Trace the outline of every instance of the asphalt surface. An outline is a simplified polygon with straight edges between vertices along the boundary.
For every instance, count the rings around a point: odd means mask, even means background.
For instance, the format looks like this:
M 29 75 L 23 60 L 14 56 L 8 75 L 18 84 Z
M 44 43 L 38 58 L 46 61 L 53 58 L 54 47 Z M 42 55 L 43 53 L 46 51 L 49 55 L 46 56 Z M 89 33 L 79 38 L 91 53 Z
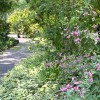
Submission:
M 15 35 L 8 35 L 11 37 L 15 38 L 19 40 L 19 44 L 18 45 L 13 47 L 8 50 L 4 51 L 3 54 L 0 54 L 0 77 L 2 77 L 16 65 L 14 64 L 16 64 L 23 59 L 27 58 L 31 53 L 28 49 L 28 47 L 30 43 L 31 40 L 27 38 L 17 38 L 17 36 Z

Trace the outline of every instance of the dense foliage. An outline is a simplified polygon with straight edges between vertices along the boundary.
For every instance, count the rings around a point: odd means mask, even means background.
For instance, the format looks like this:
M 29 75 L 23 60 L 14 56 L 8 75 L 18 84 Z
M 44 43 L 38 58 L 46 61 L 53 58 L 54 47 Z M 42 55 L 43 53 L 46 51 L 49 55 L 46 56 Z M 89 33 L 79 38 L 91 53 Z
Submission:
M 20 34 L 24 34 L 30 37 L 34 37 L 36 33 L 38 36 L 38 32 L 39 33 L 42 31 L 38 23 L 34 23 L 34 19 L 32 19 L 33 14 L 35 17 L 36 12 L 35 14 L 35 11 L 30 11 L 29 8 L 23 8 L 25 9 L 20 9 L 16 10 L 12 13 L 11 14 L 8 19 L 8 21 L 10 24 L 11 33 L 12 32 L 18 34 L 19 33 Z
M 16 66 L 12 71 L 8 73 L 2 81 L 0 93 L 0 99 L 3 100 L 60 100 L 100 100 L 100 71 L 100 27 L 99 29 L 100 23 L 100 8 L 99 4 L 100 0 L 83 0 L 85 1 L 79 0 L 15 0 L 13 7 L 15 6 L 14 10 L 10 13 L 7 20 L 10 24 L 10 28 L 11 32 L 19 32 L 28 35 L 33 38 L 35 44 L 31 43 L 30 45 L 36 45 L 36 51 L 32 56 L 23 61 L 20 65 Z
M 99 95 L 100 89 L 99 91 L 100 85 L 99 86 L 100 70 L 100 55 L 96 56 L 91 56 L 87 55 L 76 57 L 73 55 L 70 56 L 70 55 L 66 57 L 65 55 L 61 54 L 56 55 L 55 53 L 49 55 L 45 52 L 41 51 L 35 51 L 33 55 L 25 60 L 19 65 L 16 66 L 11 72 L 7 73 L 6 77 L 2 80 L 2 84 L 0 86 L 0 99 L 3 100 L 14 100 L 12 99 L 20 100 L 18 99 L 23 100 L 25 99 L 30 100 L 49 100 L 47 99 L 54 100 L 62 100 L 66 99 L 71 100 L 92 100 L 90 99 L 98 100 L 100 99 Z M 52 56 L 55 56 L 55 60 L 54 58 L 52 62 L 45 63 L 46 59 L 48 58 L 52 60 Z
M 10 30 L 9 29 L 9 22 L 8 24 L 6 20 L 7 16 L 7 11 L 8 13 L 11 8 L 12 3 L 11 0 L 5 1 L 6 0 L 2 0 L 1 2 L 0 0 L 0 52 L 9 48 L 17 44 L 18 42 L 18 41 L 8 37 L 7 35 L 8 35 Z

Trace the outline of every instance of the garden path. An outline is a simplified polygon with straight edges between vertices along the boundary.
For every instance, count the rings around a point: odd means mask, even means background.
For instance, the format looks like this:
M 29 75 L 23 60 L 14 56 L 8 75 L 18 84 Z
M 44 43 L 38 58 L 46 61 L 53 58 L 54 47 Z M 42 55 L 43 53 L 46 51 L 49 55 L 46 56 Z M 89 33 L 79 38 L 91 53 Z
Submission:
M 0 77 L 4 76 L 7 72 L 11 70 L 15 65 L 16 64 L 21 60 L 24 59 L 30 55 L 31 53 L 28 49 L 28 47 L 30 43 L 31 39 L 25 38 L 17 38 L 17 36 L 15 35 L 10 35 L 10 37 L 13 37 L 18 39 L 19 40 L 19 44 L 18 45 L 13 47 L 8 50 L 7 49 L 4 53 L 3 51 L 3 54 L 0 54 Z

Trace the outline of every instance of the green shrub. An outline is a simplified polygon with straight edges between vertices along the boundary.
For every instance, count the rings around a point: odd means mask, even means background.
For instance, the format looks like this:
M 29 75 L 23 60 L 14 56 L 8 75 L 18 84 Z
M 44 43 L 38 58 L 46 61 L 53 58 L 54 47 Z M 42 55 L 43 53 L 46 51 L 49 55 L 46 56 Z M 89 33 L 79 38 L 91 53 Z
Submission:
M 10 24 L 10 29 L 12 33 L 14 33 L 18 34 L 19 31 L 20 34 L 24 34 L 28 36 L 26 37 L 32 37 L 30 38 L 34 37 L 33 38 L 38 35 L 40 34 L 38 33 L 42 33 L 42 29 L 38 23 L 36 22 L 35 21 L 36 12 L 35 11 L 31 11 L 28 6 L 27 8 L 19 9 L 13 11 L 13 13 L 10 13 L 12 14 L 8 17 L 8 21 Z
M 12 47 L 18 44 L 19 42 L 20 41 L 13 39 L 15 38 L 11 38 L 7 37 L 6 41 L 5 39 L 1 39 L 0 44 L 0 51 L 2 51 Z
M 99 70 L 100 72 L 100 56 L 99 58 L 100 53 L 100 49 L 98 45 L 95 43 L 97 43 L 95 38 L 99 36 L 94 34 L 92 36 L 91 33 L 94 29 L 93 28 L 97 22 L 98 25 L 99 23 L 99 9 L 94 9 L 93 5 L 91 5 L 91 1 L 79 1 L 77 0 L 73 2 L 64 0 L 43 0 L 42 2 L 39 0 L 33 0 L 29 2 L 31 6 L 30 9 L 19 10 L 15 10 L 15 12 L 10 16 L 10 20 L 13 26 L 12 28 L 18 25 L 18 27 L 19 31 L 25 27 L 24 31 L 28 33 L 28 34 L 32 32 L 31 36 L 34 37 L 33 33 L 38 33 L 38 28 L 42 27 L 41 29 L 44 34 L 40 35 L 37 39 L 36 37 L 34 42 L 38 44 L 38 48 L 33 55 L 28 58 L 21 63 L 21 64 L 16 66 L 12 71 L 8 73 L 2 81 L 2 83 L 0 86 L 1 90 L 0 91 L 0 99 L 3 100 L 59 100 L 99 100 L 100 98 L 100 80 L 99 82 L 100 75 Z M 9 42 L 12 46 L 12 43 L 9 39 Z M 17 21 L 17 13 L 19 17 Z M 31 12 L 33 8 L 34 7 L 33 13 Z M 20 12 L 22 14 L 22 18 L 20 14 Z M 32 17 L 30 13 L 34 14 L 32 15 Z M 29 49 L 31 48 L 29 45 Z M 30 20 L 28 19 L 33 18 Z
M 18 41 L 12 38 L 10 38 L 7 36 L 9 33 L 9 23 L 8 23 L 4 20 L 0 19 L 0 51 L 5 50 L 8 48 L 9 48 L 17 44 L 18 42 Z
M 62 54 L 56 54 L 55 52 L 55 58 L 51 59 L 53 55 L 47 54 L 48 53 L 42 51 L 38 51 L 33 53 L 33 56 L 31 56 L 25 60 L 20 64 L 15 67 L 12 71 L 8 72 L 6 76 L 2 79 L 2 83 L 0 86 L 1 87 L 0 92 L 0 99 L 3 100 L 13 100 L 13 99 L 17 100 L 21 99 L 20 100 L 28 99 L 26 100 L 49 100 L 47 99 L 55 100 L 53 99 L 62 100 L 66 99 L 71 100 L 87 100 L 85 99 L 91 100 L 92 98 L 95 100 L 99 100 L 99 91 L 98 89 L 100 88 L 99 83 L 99 72 L 100 64 L 98 64 L 100 59 L 99 60 L 99 56 L 94 55 L 92 56 L 88 55 L 80 56 L 76 57 L 73 55 L 66 56 Z M 66 90 L 66 88 L 68 85 L 68 83 L 71 87 Z M 99 65 L 97 71 L 97 64 Z M 64 88 L 65 88 L 65 90 L 61 90 Z M 47 60 L 48 58 L 48 62 Z

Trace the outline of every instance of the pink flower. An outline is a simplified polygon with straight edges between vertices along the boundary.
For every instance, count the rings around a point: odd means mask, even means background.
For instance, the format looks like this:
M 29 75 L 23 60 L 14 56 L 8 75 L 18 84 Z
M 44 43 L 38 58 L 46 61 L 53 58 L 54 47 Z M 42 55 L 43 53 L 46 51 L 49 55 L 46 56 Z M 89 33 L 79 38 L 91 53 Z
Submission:
M 97 28 L 97 25 L 94 24 L 92 27 L 95 29 Z
M 79 39 L 81 38 L 76 38 L 75 40 L 76 42 L 81 40 Z
M 62 87 L 61 90 L 61 92 L 66 92 L 68 89 L 66 87 Z
M 97 70 L 100 71 L 100 64 L 99 62 L 96 66 Z
M 77 38 L 73 41 L 75 41 L 75 44 L 79 44 L 80 42 L 80 38 Z
M 65 38 L 69 38 L 68 39 L 72 36 L 69 35 Z
M 79 36 L 79 31 L 74 31 L 72 34 L 76 36 Z
M 72 85 L 68 84 L 66 85 L 67 89 L 71 89 L 72 87 Z
M 73 91 L 80 91 L 79 87 L 77 86 L 76 85 L 73 89 L 75 90 Z
M 98 37 L 95 39 L 98 41 L 100 41 L 100 38 Z
M 67 84 L 66 86 L 61 88 L 61 92 L 65 92 L 73 87 L 71 86 L 73 85 Z
M 93 80 L 92 71 L 89 71 L 88 74 L 91 82 L 93 82 Z
M 80 81 L 76 81 L 73 83 L 77 85 L 83 83 Z

